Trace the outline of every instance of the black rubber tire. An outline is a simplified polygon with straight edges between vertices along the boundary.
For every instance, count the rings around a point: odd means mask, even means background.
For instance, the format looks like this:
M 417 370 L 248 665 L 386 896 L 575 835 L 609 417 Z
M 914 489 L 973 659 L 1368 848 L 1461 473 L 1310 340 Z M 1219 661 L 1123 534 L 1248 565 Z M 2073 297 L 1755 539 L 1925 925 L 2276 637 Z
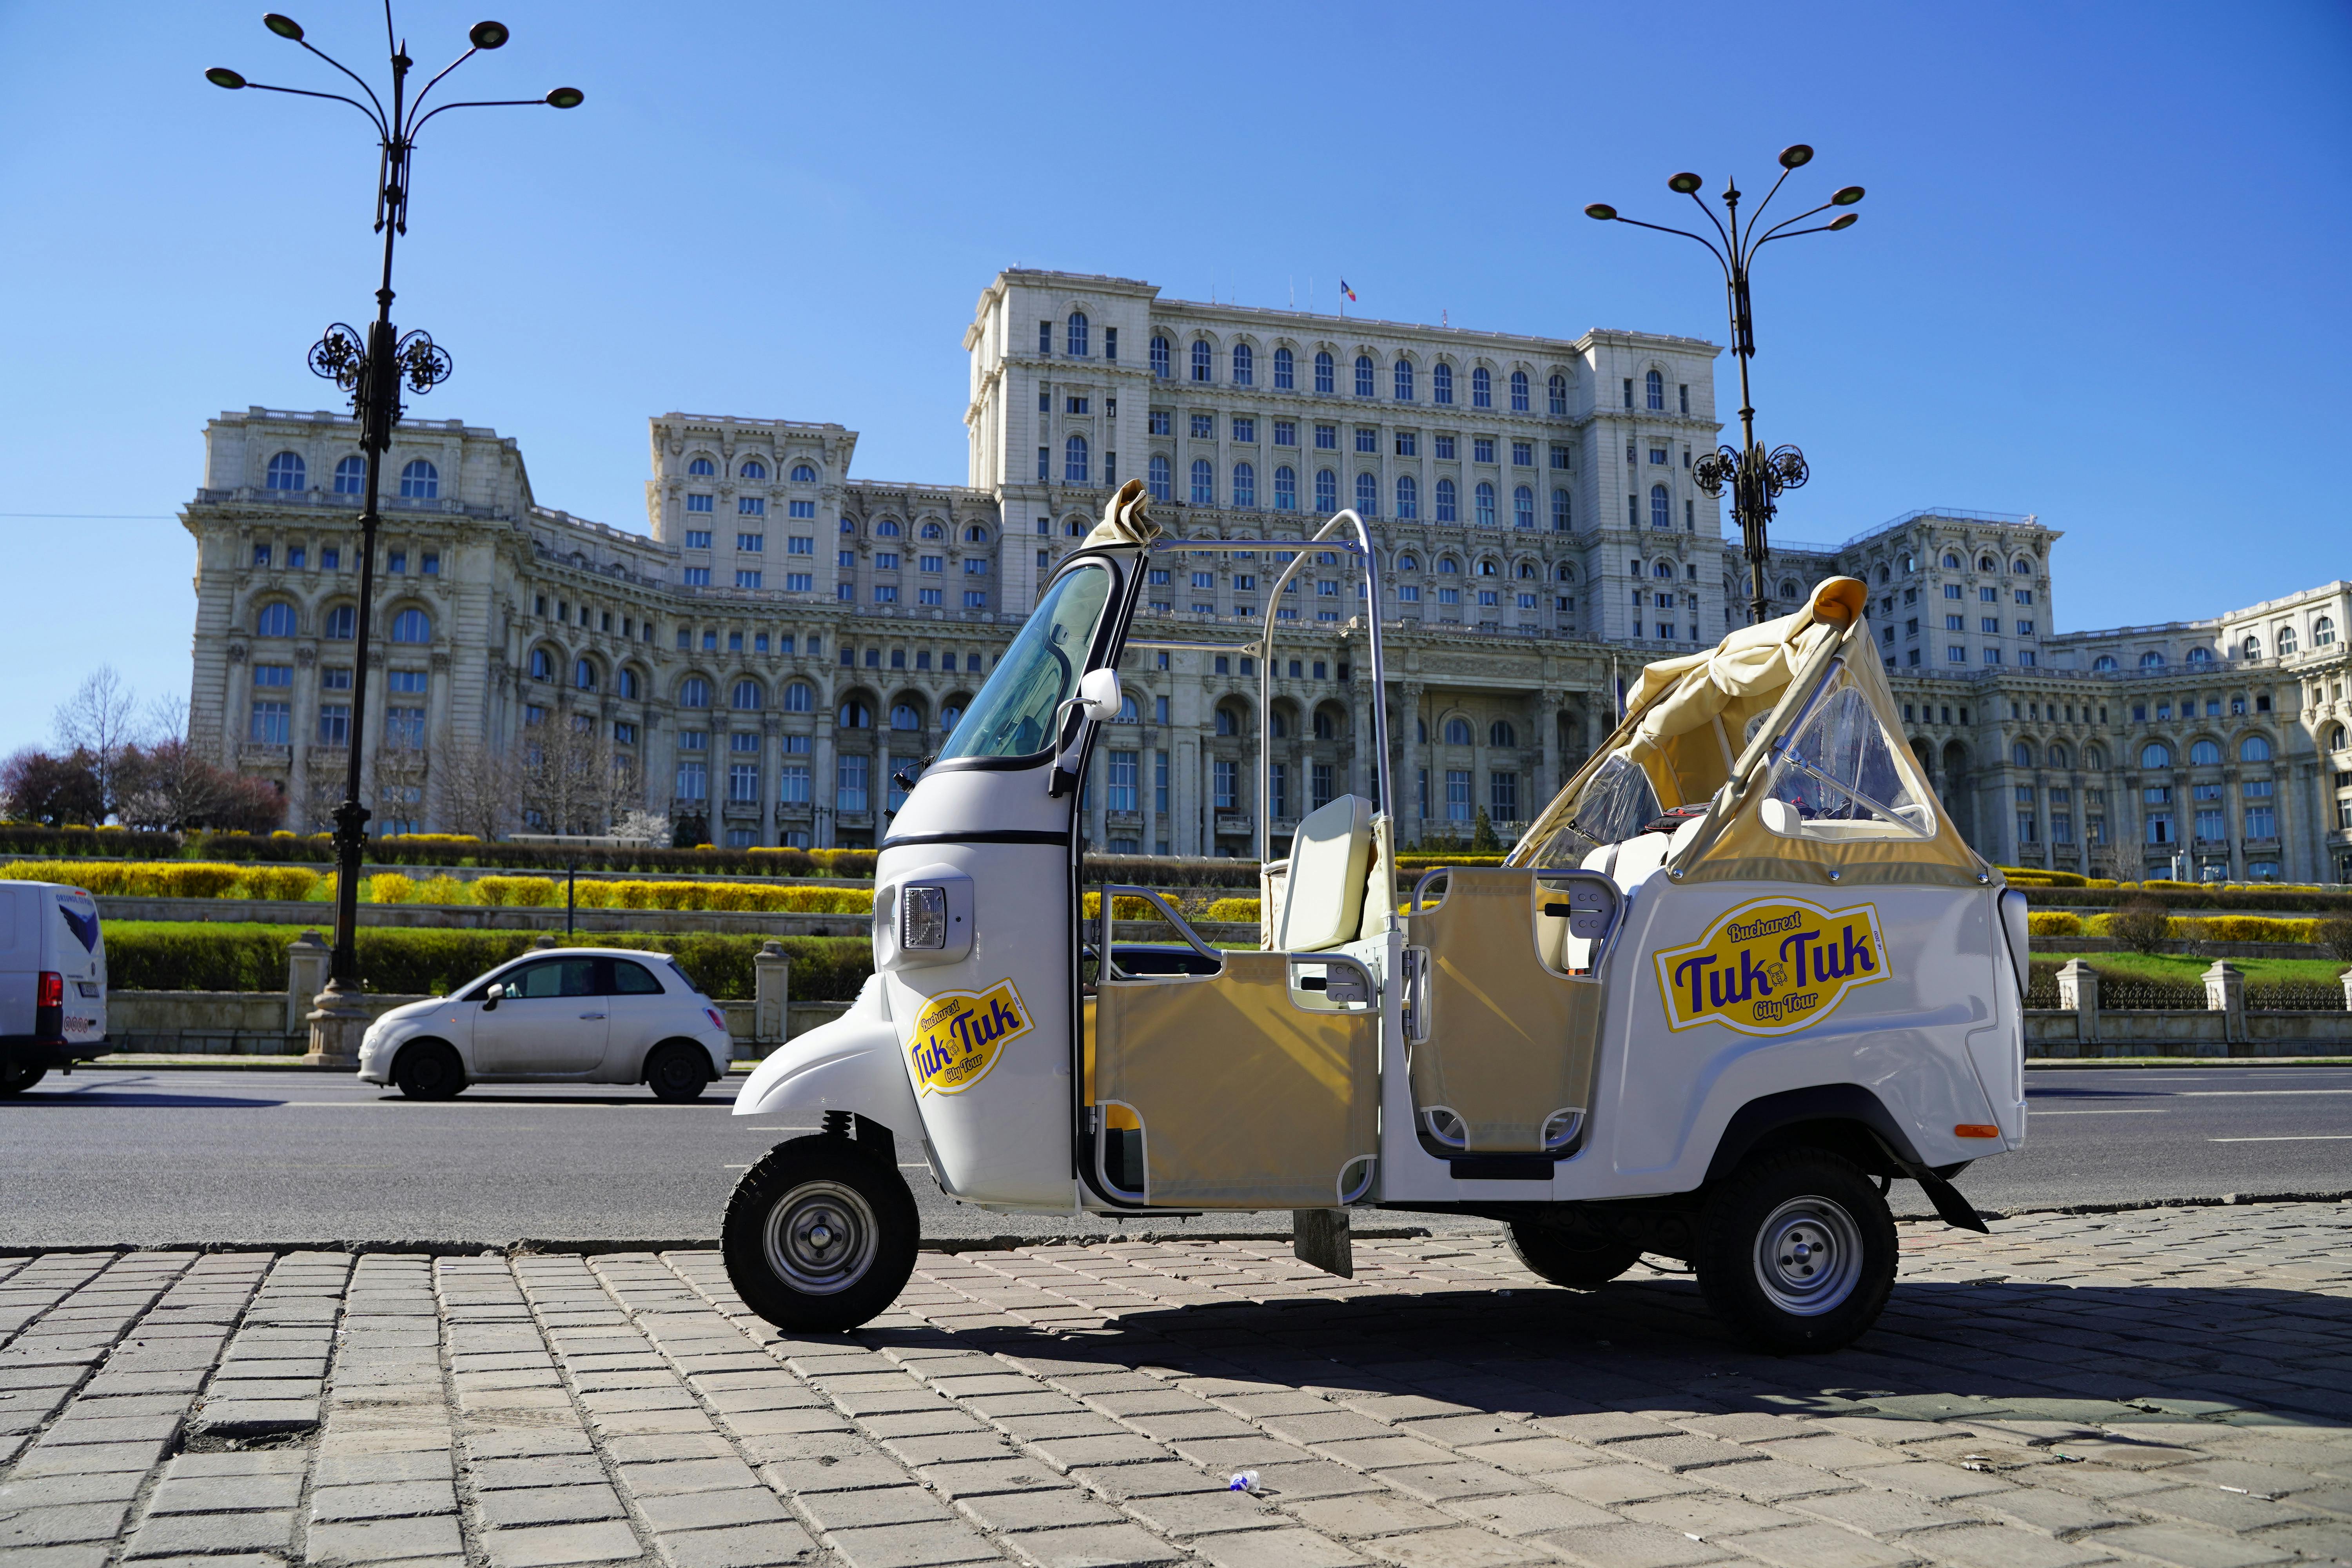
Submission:
M 0 1097 L 10 1097 L 20 1094 L 31 1089 L 46 1077 L 48 1070 L 46 1065 L 17 1064 L 0 1068 Z
M 912 1272 L 919 1242 L 919 1220 L 912 1194 L 895 1166 L 846 1137 L 819 1133 L 782 1142 L 744 1174 L 730 1197 L 722 1227 L 722 1251 L 730 1280 L 741 1299 L 764 1320 L 792 1332 L 840 1332 L 855 1329 L 885 1310 L 898 1297 Z M 801 1265 L 797 1279 L 778 1265 Z
M 1513 1220 L 1507 1225 L 1510 1248 L 1525 1267 L 1549 1283 L 1570 1289 L 1594 1289 L 1619 1277 L 1639 1258 L 1640 1249 L 1630 1243 L 1576 1236 L 1538 1220 Z
M 1716 1316 L 1761 1349 L 1782 1353 L 1816 1353 L 1843 1348 L 1872 1326 L 1886 1304 L 1896 1274 L 1898 1246 L 1891 1213 L 1874 1182 L 1851 1162 L 1821 1150 L 1790 1148 L 1745 1160 L 1710 1195 L 1700 1216 L 1695 1268 L 1699 1287 Z
M 686 1041 L 670 1041 L 656 1047 L 645 1060 L 645 1080 L 656 1097 L 664 1102 L 683 1103 L 697 1100 L 711 1079 L 709 1054 L 701 1047 Z
M 446 1100 L 453 1099 L 468 1086 L 461 1060 L 450 1046 L 436 1039 L 413 1042 L 402 1047 L 395 1059 L 391 1077 L 404 1098 L 422 1100 Z

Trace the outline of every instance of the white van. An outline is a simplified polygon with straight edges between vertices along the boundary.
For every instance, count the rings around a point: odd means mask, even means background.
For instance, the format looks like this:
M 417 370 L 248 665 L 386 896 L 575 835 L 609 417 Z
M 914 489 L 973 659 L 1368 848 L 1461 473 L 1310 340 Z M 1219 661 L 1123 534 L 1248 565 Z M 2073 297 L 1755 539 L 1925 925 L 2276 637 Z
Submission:
M 40 882 L 0 882 L 0 1097 L 20 1094 L 39 1081 L 52 1068 L 107 1053 L 106 966 L 100 916 L 94 898 L 83 889 Z

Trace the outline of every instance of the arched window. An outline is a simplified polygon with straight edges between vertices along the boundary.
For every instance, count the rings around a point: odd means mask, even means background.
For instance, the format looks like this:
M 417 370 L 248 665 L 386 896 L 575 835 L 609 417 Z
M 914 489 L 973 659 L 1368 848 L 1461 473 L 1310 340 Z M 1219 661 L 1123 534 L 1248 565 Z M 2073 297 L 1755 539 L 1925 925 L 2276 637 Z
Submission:
M 1956 553 L 1947 552 L 1942 557 L 1942 566 L 1948 570 L 1959 570 L 1962 564 L 1960 560 Z
M 1569 532 L 1571 527 L 1571 501 L 1570 493 L 1567 489 L 1554 489 L 1551 497 L 1552 527 L 1555 531 Z
M 1419 565 L 1416 556 L 1410 552 L 1400 553 L 1396 560 L 1396 568 L 1399 573 L 1413 573 L 1418 571 Z
M 597 668 L 593 661 L 585 658 L 575 659 L 573 678 L 575 687 L 580 690 L 593 691 L 597 685 Z
M 1475 522 L 1477 527 L 1492 528 L 1496 526 L 1496 495 L 1495 488 L 1491 482 L 1480 481 L 1475 489 Z
M 1548 412 L 1554 416 L 1565 416 L 1568 412 L 1568 382 L 1565 374 L 1555 373 L 1549 376 L 1548 384 Z
M 291 637 L 296 633 L 296 615 L 293 605 L 282 601 L 275 601 L 263 605 L 257 616 L 256 635 L 266 637 Z
M 843 702 L 838 709 L 836 717 L 837 726 L 845 729 L 864 729 L 871 727 L 871 712 L 863 701 L 852 699 Z
M 1296 510 L 1297 506 L 1297 490 L 1295 471 L 1287 464 L 1277 468 L 1274 477 L 1274 504 L 1276 510 L 1287 511 Z
M 347 456 L 339 461 L 335 469 L 333 484 L 334 494 L 358 496 L 363 492 L 366 478 L 366 463 L 363 458 L 357 456 Z
M 2031 574 L 2033 569 L 2032 563 L 2027 558 L 2020 557 L 2012 564 L 2012 572 L 2016 574 Z
M 400 484 L 401 499 L 416 500 L 437 499 L 438 470 L 430 461 L 419 458 L 411 460 L 402 470 Z
M 1454 374 L 1450 363 L 1440 360 L 1432 368 L 1433 401 L 1440 405 L 1451 405 L 1454 401 Z
M 708 709 L 710 705 L 710 689 L 708 680 L 699 677 L 689 677 L 681 682 L 679 689 L 679 706 L 688 709 Z
M 2162 652 L 2156 650 L 2149 650 L 2141 655 L 2138 661 L 2140 668 L 2163 668 L 2167 661 Z
M 1332 469 L 1325 468 L 1318 471 L 1315 479 L 1315 504 L 1318 511 L 1328 514 L 1339 510 L 1337 478 Z
M 551 681 L 553 678 L 553 659 L 548 649 L 536 647 L 531 652 L 529 663 L 530 679 L 541 681 Z
M 927 521 L 920 528 L 920 537 L 927 541 L 942 541 L 945 537 L 945 531 L 941 525 L 935 521 Z
M 1082 311 L 1074 311 L 1067 317 L 1066 336 L 1066 354 L 1075 357 L 1084 357 L 1089 354 L 1089 323 L 1087 316 Z
M 1485 366 L 1475 367 L 1472 374 L 1472 403 L 1474 407 L 1486 408 L 1492 406 L 1492 380 L 1490 373 Z
M 2259 661 L 2263 656 L 2261 640 L 2258 636 L 2250 635 L 2244 639 L 2243 646 L 2244 658 L 2250 661 Z
M 1287 738 L 1290 732 L 1290 724 L 1286 713 L 1278 708 L 1268 714 L 1268 731 L 1270 738 L 1279 739 Z
M 1213 472 L 1212 465 L 1206 458 L 1195 458 L 1191 467 L 1191 503 L 1196 505 L 1213 505 Z
M 2095 672 L 2113 672 L 2118 668 L 2118 662 L 2113 656 L 2102 655 L 2095 658 L 2092 668 Z
M 634 668 L 625 668 L 618 672 L 616 679 L 616 695 L 625 700 L 635 700 L 640 695 L 640 679 L 637 672 Z
M 959 702 L 951 700 L 941 709 L 940 727 L 943 735 L 953 731 L 963 715 L 963 709 Z
M 1993 557 L 1988 555 L 1979 558 L 1977 569 L 1980 572 L 1998 572 L 1999 564 Z
M 898 521 L 892 519 L 885 518 L 878 522 L 875 530 L 876 534 L 879 537 L 896 538 L 900 536 L 901 529 Z
M 1124 724 L 1135 724 L 1140 721 L 1139 710 L 1137 700 L 1133 695 L 1124 695 L 1121 700 L 1120 710 L 1116 721 Z
M 1561 563 L 1556 572 L 1557 580 L 1563 583 L 1575 581 L 1575 574 L 1573 566 L 1567 563 Z
M 1333 357 L 1329 353 L 1318 351 L 1314 359 L 1314 392 L 1323 395 L 1331 395 L 1335 389 L 1334 371 L 1335 367 Z
M 1151 374 L 1158 379 L 1170 379 L 1172 375 L 1170 342 L 1165 336 L 1156 335 L 1150 340 L 1149 353 Z
M 331 640 L 352 640 L 355 636 L 356 608 L 349 604 L 331 607 L 323 616 L 322 636 Z
M 1664 407 L 1664 382 L 1662 373 L 1654 367 L 1645 373 L 1646 408 L 1651 411 L 1663 411 Z
M 786 686 L 782 695 L 782 709 L 788 712 L 807 712 L 813 710 L 814 690 L 807 682 L 795 680 Z
M 989 535 L 984 526 L 973 525 L 966 529 L 964 537 L 968 543 L 982 544 L 988 543 Z
M 1312 726 L 1313 738 L 1319 741 L 1330 741 L 1338 738 L 1339 725 L 1329 710 L 1318 709 L 1313 716 Z
M 1663 558 L 1653 563 L 1653 576 L 1659 579 L 1672 580 L 1675 575 L 1675 563 L 1671 560 Z M 1794 584 L 1784 584 L 1784 592 L 1793 597 Z
M 1441 478 L 1435 485 L 1434 521 L 1441 523 L 1450 523 L 1458 521 L 1455 482 L 1451 478 Z
M 1395 482 L 1395 515 L 1398 519 L 1409 521 L 1418 519 L 1418 492 L 1416 480 L 1410 475 L 1400 475 Z
M 748 458 L 740 464 L 738 470 L 739 478 L 749 480 L 765 480 L 768 477 L 766 468 L 762 462 L 755 458 Z
M 1191 377 L 1194 383 L 1206 383 L 1212 381 L 1213 363 L 1213 350 L 1206 339 L 1193 341 L 1191 350 Z
M 2187 657 L 2187 663 L 2191 666 L 2205 666 L 2212 661 L 2212 650 L 2201 646 L 2189 648 Z
M 790 476 L 793 482 L 799 483 L 814 483 L 817 481 L 817 473 L 814 467 L 806 463 L 801 463 L 794 466 Z
M 2064 770 L 2070 766 L 2070 752 L 2063 742 L 2053 742 L 2048 748 L 2046 760 L 2049 767 L 2054 770 Z
M 2033 766 L 2033 752 L 2032 747 L 2027 742 L 2020 741 L 2012 746 L 2012 765 L 2022 768 L 2030 768 Z
M 2152 742 L 2144 746 L 2139 758 L 2139 765 L 2144 768 L 2154 769 L 2170 767 L 2172 760 L 2172 755 L 2168 747 L 2163 743 Z
M 716 470 L 709 458 L 698 456 L 688 463 L 688 471 L 689 476 L 699 478 L 715 476 Z
M 1435 570 L 1441 574 L 1451 574 L 1457 575 L 1462 573 L 1459 562 L 1449 556 L 1439 558 Z
M 1220 736 L 1239 736 L 1243 731 L 1243 718 L 1239 709 L 1229 704 L 1218 706 L 1215 711 L 1215 733 Z
M 1536 514 L 1534 494 L 1530 487 L 1519 486 L 1514 489 L 1514 522 L 1517 529 L 1533 530 L 1536 522 Z
M 1668 531 L 1672 527 L 1670 497 L 1666 489 L 1663 484 L 1652 486 L 1650 492 L 1650 524 L 1653 529 Z
M 1231 503 L 1235 508 L 1255 508 L 1255 466 L 1245 461 L 1234 464 L 1232 479 Z
M 1065 483 L 1083 485 L 1089 482 L 1089 455 L 1087 442 L 1084 436 L 1072 434 L 1066 440 Z
M 1510 397 L 1510 406 L 1513 412 L 1528 412 L 1530 407 L 1529 401 L 1529 379 L 1523 370 L 1514 370 L 1509 377 Z
M 2104 750 L 2096 744 L 2086 746 L 2084 755 L 2084 766 L 2085 771 L 2091 773 L 2103 773 L 2105 768 L 2105 761 Z
M 391 641 L 400 644 L 423 644 L 431 641 L 431 626 L 428 616 L 423 609 L 408 608 L 396 612 L 392 620 Z
M 1402 402 L 1413 401 L 1415 395 L 1415 379 L 1414 367 L 1409 360 L 1400 357 L 1393 363 L 1393 381 L 1395 400 Z
M 758 710 L 763 707 L 763 693 L 761 684 L 754 679 L 743 679 L 734 684 L 731 696 L 731 706 L 738 710 Z
M 1370 356 L 1360 354 L 1354 362 L 1354 395 L 1361 398 L 1370 398 L 1375 395 L 1374 383 L 1374 364 Z
M 920 715 L 917 708 L 910 704 L 901 702 L 894 705 L 890 711 L 890 726 L 893 731 L 916 731 L 922 728 Z
M 2336 641 L 2336 629 L 2331 616 L 2317 616 L 2313 625 L 2313 639 L 2315 647 L 2332 646 Z
M 1148 487 L 1150 497 L 1154 500 L 1164 502 L 1172 501 L 1172 468 L 1169 458 L 1162 454 L 1154 454 L 1150 458 Z
M 1286 346 L 1277 346 L 1274 357 L 1275 387 L 1278 390 L 1295 390 L 1295 358 L 1292 350 Z
M 1779 592 L 1780 598 L 1792 599 L 1798 596 L 1799 591 L 1798 585 L 1794 580 L 1784 580 L 1780 584 Z
M 1491 723 L 1489 731 L 1489 744 L 1496 747 L 1516 748 L 1517 742 L 1515 726 L 1506 720 L 1497 719 Z
M 1254 385 L 1254 351 L 1248 343 L 1235 343 L 1231 353 L 1231 378 L 1234 384 L 1243 386 Z
M 2197 766 L 2218 766 L 2222 759 L 2219 745 L 2211 740 L 2199 740 L 2191 744 L 2189 752 L 2190 763 Z
M 1446 744 L 1465 746 L 1474 744 L 1474 731 L 1470 723 L 1465 718 L 1456 716 L 1447 721 L 1444 728 L 1444 740 Z
M 2272 759 L 2272 749 L 2270 742 L 2264 736 L 2252 735 L 2243 739 L 2239 745 L 2239 758 L 2244 762 L 2266 762 Z
M 304 460 L 299 454 L 289 451 L 281 451 L 271 458 L 267 465 L 266 477 L 267 489 L 273 490 L 299 491 L 307 488 L 307 468 Z
M 2274 638 L 2277 655 L 2282 658 L 2294 654 L 2299 649 L 2295 629 L 2290 626 L 2283 626 L 2276 629 Z
M 2347 746 L 2347 736 L 2352 736 L 2344 724 L 2337 723 L 2330 727 L 2324 742 L 2324 749 L 2332 752 L 2345 751 Z
M 1356 510 L 1360 516 L 1369 519 L 1377 515 L 1377 504 L 1378 491 L 1376 476 L 1367 472 L 1359 474 L 1356 482 Z

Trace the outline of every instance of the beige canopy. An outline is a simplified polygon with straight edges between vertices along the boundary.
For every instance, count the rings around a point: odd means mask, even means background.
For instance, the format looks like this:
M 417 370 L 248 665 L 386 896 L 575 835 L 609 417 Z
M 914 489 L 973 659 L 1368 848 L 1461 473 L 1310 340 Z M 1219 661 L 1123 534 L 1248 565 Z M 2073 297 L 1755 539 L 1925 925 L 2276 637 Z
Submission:
M 1685 880 L 1919 881 L 1980 884 L 1994 874 L 1960 837 L 1907 746 L 1864 616 L 1866 585 L 1843 576 L 1818 584 L 1807 605 L 1790 616 L 1735 631 L 1707 652 L 1650 664 L 1629 693 L 1625 720 L 1547 807 L 1508 858 L 1513 865 L 1557 864 L 1589 841 L 1612 841 L 1642 827 L 1627 820 L 1600 829 L 1595 800 L 1603 791 L 1655 804 L 1659 811 L 1706 804 L 1702 825 L 1679 835 L 1666 864 Z M 1644 797 L 1627 769 L 1637 769 L 1650 794 Z

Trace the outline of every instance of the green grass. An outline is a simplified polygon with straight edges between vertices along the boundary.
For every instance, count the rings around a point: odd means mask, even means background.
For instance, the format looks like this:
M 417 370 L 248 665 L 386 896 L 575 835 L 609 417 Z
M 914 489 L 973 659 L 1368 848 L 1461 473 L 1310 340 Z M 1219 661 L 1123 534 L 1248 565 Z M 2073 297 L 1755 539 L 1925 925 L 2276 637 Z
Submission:
M 2077 957 L 2100 972 L 2146 981 L 2196 984 L 2213 963 L 2211 958 L 2170 954 L 2144 955 L 2124 952 L 2105 952 L 2087 953 L 2033 953 L 2034 961 L 2060 964 Z M 2344 962 L 2329 959 L 2230 958 L 2226 961 L 2251 981 L 2333 984 L 2347 966 Z

